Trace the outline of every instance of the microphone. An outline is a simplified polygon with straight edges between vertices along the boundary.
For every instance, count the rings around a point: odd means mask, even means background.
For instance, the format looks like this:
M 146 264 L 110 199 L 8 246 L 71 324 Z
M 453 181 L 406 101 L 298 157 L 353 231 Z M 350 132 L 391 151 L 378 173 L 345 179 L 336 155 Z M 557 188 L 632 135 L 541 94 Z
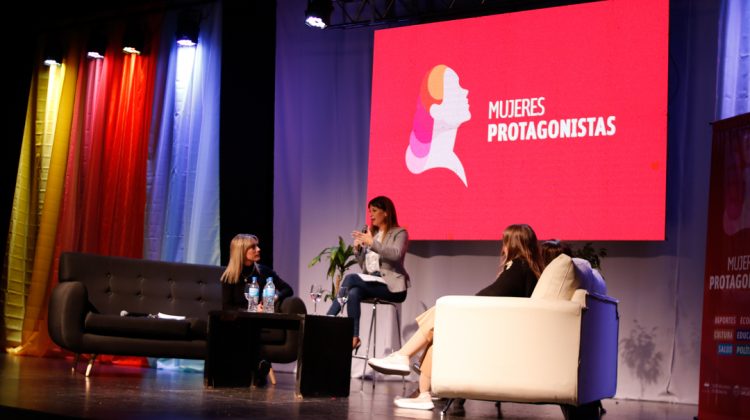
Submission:
M 364 244 L 360 244 L 356 246 L 356 249 L 360 250 L 366 250 L 367 248 L 368 247 Z M 366 223 L 360 231 L 361 233 L 366 234 L 368 231 L 368 226 Z

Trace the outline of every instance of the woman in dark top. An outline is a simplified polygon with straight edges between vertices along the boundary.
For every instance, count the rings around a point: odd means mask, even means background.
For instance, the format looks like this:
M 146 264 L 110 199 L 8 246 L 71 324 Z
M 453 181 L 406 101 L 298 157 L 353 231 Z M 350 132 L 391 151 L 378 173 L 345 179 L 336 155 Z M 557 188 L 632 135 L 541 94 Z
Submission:
M 525 224 L 515 224 L 507 227 L 503 233 L 501 257 L 501 269 L 495 281 L 478 292 L 478 296 L 495 296 L 530 297 L 543 268 L 543 263 L 538 247 L 536 235 L 532 228 Z M 409 358 L 424 349 L 419 385 L 420 394 L 415 398 L 398 398 L 394 402 L 398 407 L 417 409 L 430 409 L 434 408 L 430 393 L 432 349 L 432 342 L 434 326 L 434 306 L 417 317 L 418 331 L 398 350 L 385 358 L 372 358 L 367 362 L 373 369 L 381 373 L 405 375 L 410 372 Z
M 553 260 L 561 254 L 569 255 L 572 259 L 573 255 L 570 246 L 564 243 L 557 239 L 550 239 L 540 243 L 540 252 L 542 256 L 545 267 L 550 264 Z
M 266 284 L 267 278 L 272 277 L 278 298 L 274 306 L 278 310 L 280 304 L 284 299 L 293 295 L 293 290 L 291 286 L 281 279 L 273 269 L 259 263 L 260 257 L 260 250 L 258 238 L 254 235 L 248 234 L 237 234 L 230 243 L 230 258 L 225 271 L 221 276 L 223 309 L 228 311 L 248 308 L 248 302 L 244 295 L 245 285 L 252 281 L 252 277 L 257 277 L 259 288 L 261 293 Z

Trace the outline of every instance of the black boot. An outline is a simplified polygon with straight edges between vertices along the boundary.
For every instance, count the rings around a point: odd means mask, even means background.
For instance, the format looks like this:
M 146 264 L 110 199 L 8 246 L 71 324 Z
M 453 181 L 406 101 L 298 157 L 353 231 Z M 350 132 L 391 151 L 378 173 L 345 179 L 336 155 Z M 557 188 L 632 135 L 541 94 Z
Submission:
M 255 373 L 254 378 L 254 385 L 257 387 L 264 387 L 267 383 L 267 377 L 271 368 L 271 363 L 265 360 L 261 360 Z

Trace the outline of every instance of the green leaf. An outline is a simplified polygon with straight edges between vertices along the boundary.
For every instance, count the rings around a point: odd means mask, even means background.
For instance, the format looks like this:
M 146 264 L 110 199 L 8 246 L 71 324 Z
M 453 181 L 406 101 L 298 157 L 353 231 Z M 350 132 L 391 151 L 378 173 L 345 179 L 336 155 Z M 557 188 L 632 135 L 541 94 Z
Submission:
M 337 236 L 337 245 L 325 248 L 315 257 L 309 262 L 308 267 L 311 267 L 318 263 L 322 260 L 323 256 L 327 256 L 329 264 L 326 276 L 331 279 L 332 289 L 337 274 L 344 276 L 349 267 L 356 264 L 356 259 L 354 256 L 354 250 L 352 246 L 346 244 L 341 236 Z
M 312 259 L 308 265 L 308 269 L 309 268 L 319 263 L 322 255 L 322 253 Z

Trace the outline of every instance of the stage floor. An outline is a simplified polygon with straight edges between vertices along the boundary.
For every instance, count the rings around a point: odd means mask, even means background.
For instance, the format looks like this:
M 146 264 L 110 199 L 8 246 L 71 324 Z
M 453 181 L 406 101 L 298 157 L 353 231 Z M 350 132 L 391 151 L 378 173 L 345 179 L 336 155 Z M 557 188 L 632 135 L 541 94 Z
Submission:
M 401 381 L 378 381 L 374 391 L 369 380 L 365 382 L 364 392 L 360 392 L 360 379 L 352 379 L 349 398 L 296 398 L 294 391 L 294 374 L 277 372 L 277 384 L 259 388 L 230 388 L 208 389 L 203 387 L 203 374 L 96 364 L 90 378 L 85 378 L 81 372 L 85 365 L 80 363 L 79 373 L 71 373 L 69 360 L 16 356 L 0 353 L 0 419 L 34 418 L 91 418 L 111 420 L 122 419 L 183 419 L 254 418 L 287 420 L 306 419 L 332 420 L 373 418 L 378 419 L 440 419 L 441 402 L 437 402 L 435 411 L 406 410 L 395 408 L 391 401 L 403 393 Z M 605 420 L 641 419 L 662 420 L 692 419 L 697 414 L 697 405 L 692 405 L 620 400 L 604 400 Z M 504 419 L 564 419 L 558 406 L 502 403 Z M 492 419 L 497 416 L 494 403 L 482 401 L 467 401 L 463 414 L 450 409 L 448 418 Z M 407 393 L 416 388 L 416 383 L 406 382 Z

